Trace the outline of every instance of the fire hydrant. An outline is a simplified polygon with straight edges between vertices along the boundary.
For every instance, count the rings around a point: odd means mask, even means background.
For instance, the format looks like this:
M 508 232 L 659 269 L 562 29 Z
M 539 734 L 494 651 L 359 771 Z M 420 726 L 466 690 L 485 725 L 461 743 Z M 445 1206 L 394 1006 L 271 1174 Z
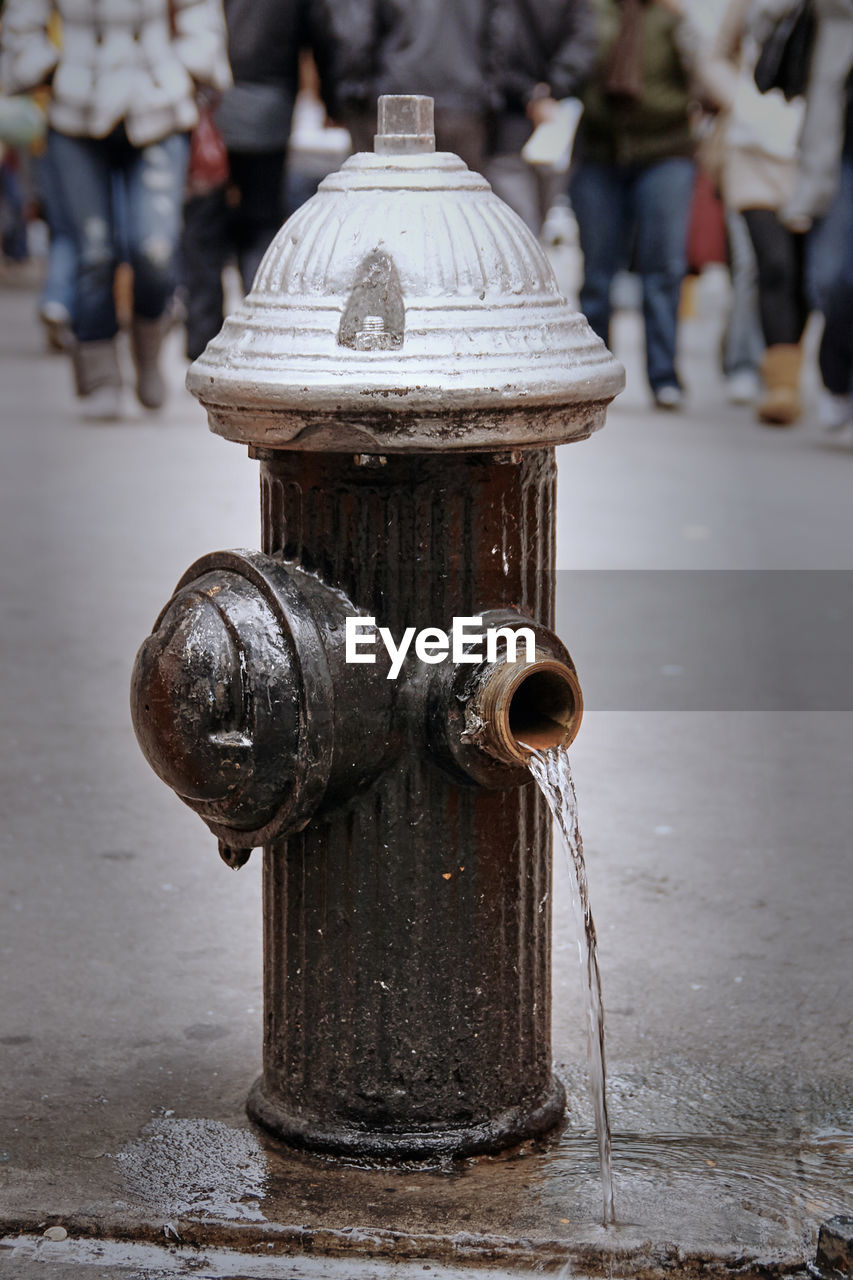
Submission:
M 375 152 L 355 155 L 282 227 L 260 267 L 250 294 L 189 371 L 187 385 L 207 409 L 211 430 L 246 445 L 261 465 L 262 551 L 209 554 L 188 569 L 138 654 L 131 695 L 135 730 L 151 766 L 209 825 L 229 866 L 240 867 L 255 847 L 263 847 L 264 979 L 264 1068 L 249 1097 L 249 1115 L 288 1143 L 333 1153 L 403 1158 L 495 1151 L 551 1129 L 563 1114 L 564 1092 L 552 1070 L 550 1036 L 550 820 L 525 763 L 529 747 L 570 743 L 581 719 L 581 693 L 569 654 L 552 630 L 556 444 L 589 436 L 624 383 L 621 367 L 560 295 L 549 264 L 529 230 L 457 156 L 434 152 L 431 99 L 417 97 L 381 98 Z

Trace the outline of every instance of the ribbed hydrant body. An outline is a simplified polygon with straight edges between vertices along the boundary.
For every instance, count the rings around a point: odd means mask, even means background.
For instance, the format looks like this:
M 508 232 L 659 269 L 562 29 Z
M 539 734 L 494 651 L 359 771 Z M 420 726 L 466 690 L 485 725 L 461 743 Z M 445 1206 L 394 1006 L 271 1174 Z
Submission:
M 550 827 L 537 788 L 486 789 L 449 775 L 428 752 L 423 719 L 400 710 L 399 738 L 389 765 L 370 789 L 265 850 L 265 1053 L 263 1082 L 254 1091 L 251 1107 L 270 1128 L 316 1145 L 401 1154 L 496 1147 L 553 1125 L 562 1110 L 562 1090 L 552 1081 L 550 1043 Z M 544 626 L 550 625 L 555 470 L 552 449 L 508 455 L 389 454 L 381 464 L 347 455 L 271 455 L 262 462 L 264 550 L 310 570 L 368 608 L 395 635 L 481 613 L 510 599 Z
M 552 1071 L 550 1040 L 551 841 L 545 807 L 524 766 L 525 746 L 570 741 L 580 719 L 580 696 L 571 659 L 552 629 L 556 442 L 590 434 L 621 385 L 621 369 L 560 298 L 546 261 L 526 229 L 458 159 L 431 151 L 427 99 L 387 99 L 374 155 L 353 157 L 281 231 L 259 271 L 252 293 L 188 376 L 216 431 L 249 444 L 261 467 L 263 554 L 218 553 L 188 571 L 137 658 L 133 698 L 136 731 L 151 763 L 218 835 L 225 860 L 238 867 L 255 845 L 264 848 L 264 1061 L 248 1105 L 255 1119 L 287 1141 L 326 1151 L 406 1158 L 499 1149 L 554 1126 L 565 1102 Z M 410 645 L 397 670 L 380 642 L 382 631 Z M 470 639 L 475 618 L 498 634 L 493 651 Z M 459 649 L 439 638 L 461 619 L 468 627 Z M 358 654 L 347 646 L 348 619 L 360 618 Z

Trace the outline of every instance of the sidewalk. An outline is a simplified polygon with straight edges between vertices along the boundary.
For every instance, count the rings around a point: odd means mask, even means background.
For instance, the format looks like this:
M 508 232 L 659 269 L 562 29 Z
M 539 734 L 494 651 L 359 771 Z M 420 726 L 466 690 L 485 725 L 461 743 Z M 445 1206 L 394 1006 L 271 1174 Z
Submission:
M 147 769 L 129 726 L 128 683 L 134 654 L 185 567 L 209 549 L 258 546 L 258 469 L 241 448 L 209 434 L 202 412 L 183 390 L 178 334 L 169 341 L 170 405 L 160 418 L 135 412 L 120 426 L 78 422 L 65 360 L 44 355 L 30 292 L 0 289 L 0 523 L 2 834 L 0 1081 L 0 1277 L 244 1276 L 280 1275 L 383 1275 L 388 1263 L 415 1259 L 441 1278 L 475 1262 L 506 1270 L 571 1263 L 572 1274 L 789 1273 L 814 1257 L 819 1224 L 853 1208 L 853 936 L 850 932 L 853 710 L 849 687 L 833 701 L 668 697 L 693 660 L 684 629 L 663 657 L 616 612 L 581 618 L 562 635 L 595 693 L 573 752 L 605 992 L 618 1228 L 601 1229 L 597 1161 L 585 1081 L 584 1021 L 565 868 L 554 867 L 554 1057 L 571 1099 L 564 1133 L 524 1154 L 440 1168 L 365 1170 L 280 1151 L 250 1128 L 242 1107 L 261 1054 L 260 859 L 234 875 L 222 865 L 207 830 Z M 619 316 L 615 343 L 630 384 L 597 437 L 560 451 L 559 564 L 564 570 L 628 570 L 641 593 L 647 570 L 837 573 L 826 581 L 848 608 L 853 563 L 853 456 L 822 448 L 815 427 L 770 431 L 727 404 L 714 370 L 720 310 L 711 286 L 683 334 L 688 410 L 672 416 L 651 411 L 638 369 L 637 317 Z M 657 664 L 646 703 L 607 703 L 608 662 Z M 702 616 L 711 662 L 740 617 Z M 94 1255 L 85 1237 L 125 1242 Z M 41 1240 L 49 1225 L 64 1226 L 67 1240 Z

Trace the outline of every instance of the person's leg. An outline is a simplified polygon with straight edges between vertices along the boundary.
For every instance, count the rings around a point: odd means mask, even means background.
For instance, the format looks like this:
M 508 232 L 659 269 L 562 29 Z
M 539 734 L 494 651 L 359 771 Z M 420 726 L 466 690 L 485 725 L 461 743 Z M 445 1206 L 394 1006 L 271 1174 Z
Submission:
M 283 149 L 274 151 L 253 153 L 228 152 L 232 183 L 239 192 L 239 204 L 233 212 L 234 239 L 244 291 L 248 293 L 251 288 L 255 274 L 266 251 L 284 221 L 283 201 L 285 153 Z
M 727 210 L 726 223 L 731 283 L 731 299 L 722 343 L 722 369 L 729 385 L 729 398 L 735 403 L 753 403 L 758 395 L 759 369 L 764 350 L 764 345 L 758 309 L 757 263 L 746 223 L 739 212 Z
M 637 173 L 633 187 L 633 203 L 636 232 L 634 262 L 642 281 L 647 373 L 650 386 L 658 402 L 667 407 L 677 407 L 680 382 L 676 369 L 677 325 L 681 286 L 687 269 L 687 235 L 695 172 L 694 162 L 684 157 L 671 157 L 642 167 Z
M 624 260 L 628 225 L 627 212 L 629 182 L 616 166 L 592 162 L 584 162 L 577 165 L 571 176 L 570 185 L 571 204 L 577 221 L 580 245 L 584 261 L 584 275 L 579 298 L 580 308 L 596 334 L 609 344 L 611 313 L 610 295 L 613 279 Z
M 58 201 L 65 213 L 77 256 L 77 271 L 73 317 L 75 335 L 80 343 L 111 340 L 118 331 L 113 296 L 113 279 L 115 264 L 112 189 L 112 170 L 109 140 L 78 138 L 51 131 L 49 141 Z
M 165 397 L 165 387 L 159 367 L 159 354 L 165 327 L 164 316 L 178 284 L 178 265 L 189 142 L 186 134 L 173 134 L 157 143 L 141 148 L 127 147 L 124 158 L 128 255 L 133 272 L 134 290 L 131 347 L 136 369 L 136 393 L 141 405 L 151 409 L 160 408 Z
M 13 156 L 0 161 L 0 235 L 3 256 L 11 262 L 25 262 L 28 256 L 28 251 L 22 187 L 18 173 L 11 163 Z
M 129 225 L 128 196 L 125 168 L 115 169 L 113 177 L 113 214 L 114 240 L 117 263 L 113 287 L 119 330 L 129 331 L 132 326 L 134 307 L 133 297 L 134 287 L 133 269 L 130 263 L 130 254 L 127 229 Z
M 853 397 L 853 153 L 843 156 L 839 188 L 835 198 L 827 213 L 810 233 L 807 249 L 810 292 L 815 305 L 824 315 L 824 330 L 819 349 L 819 367 L 825 388 L 831 397 Z
M 458 155 L 471 170 L 482 173 L 485 165 L 485 156 L 487 136 L 486 122 L 482 117 L 471 113 L 443 108 L 436 106 L 434 114 L 436 143 L 436 150 Z
M 186 316 L 186 354 L 189 360 L 195 360 L 219 331 L 223 322 L 223 291 L 222 274 L 228 251 L 226 188 L 220 187 L 208 193 L 190 197 L 184 207 L 184 225 L 181 244 L 182 281 L 185 294 Z
M 758 270 L 759 304 L 763 334 L 767 347 L 779 344 L 797 344 L 801 338 L 807 317 L 803 303 L 803 267 L 801 250 L 798 246 L 798 237 L 784 226 L 775 211 L 768 209 L 747 209 L 743 213 L 755 252 Z
M 77 254 L 70 222 L 60 198 L 49 138 L 48 145 L 35 164 L 40 200 L 49 235 L 47 269 L 39 302 L 39 316 L 43 323 L 48 344 L 53 351 L 69 351 L 73 342 L 72 326 L 76 292 Z
M 340 122 L 350 133 L 353 153 L 368 152 L 373 152 L 374 146 L 374 139 L 377 129 L 377 112 L 375 107 L 362 109 L 344 106 L 340 116 Z
M 761 421 L 770 425 L 785 426 L 793 424 L 800 414 L 799 381 L 802 354 L 799 343 L 808 317 L 805 300 L 803 238 L 787 229 L 774 211 L 767 209 L 750 209 L 743 212 L 755 251 L 758 268 L 760 314 L 766 346 L 762 367 L 765 390 L 756 410 Z
M 176 288 L 178 253 L 182 224 L 188 150 L 188 139 L 186 134 L 174 134 L 156 143 L 140 148 L 127 147 L 124 159 L 127 225 L 124 229 L 127 239 L 127 252 L 134 274 L 134 315 L 147 320 L 160 320 Z
M 77 394 L 84 400 L 83 411 L 87 417 L 105 420 L 115 419 L 119 415 L 121 379 L 115 341 L 117 325 L 113 291 L 115 264 L 112 193 L 113 152 L 111 139 L 77 138 L 51 131 L 50 142 L 58 198 L 65 212 L 73 239 L 77 265 L 73 314 L 74 343 L 72 354 Z

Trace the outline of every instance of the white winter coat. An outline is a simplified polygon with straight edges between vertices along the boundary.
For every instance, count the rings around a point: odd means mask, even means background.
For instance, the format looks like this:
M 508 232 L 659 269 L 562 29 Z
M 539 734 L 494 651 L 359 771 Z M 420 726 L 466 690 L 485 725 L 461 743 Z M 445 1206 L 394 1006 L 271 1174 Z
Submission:
M 74 136 L 103 138 L 123 121 L 129 141 L 136 146 L 144 146 L 175 132 L 190 130 L 196 124 L 195 84 L 206 84 L 222 90 L 231 84 L 221 0 L 6 0 L 3 12 L 2 80 L 6 93 L 24 92 L 51 81 L 50 123 L 57 131 Z M 47 31 L 55 14 L 61 22 L 61 49 L 52 41 Z
M 729 0 L 724 11 L 708 58 L 704 61 L 702 75 L 706 89 L 723 111 L 718 127 L 723 129 L 724 154 L 719 178 L 726 206 L 736 210 L 763 208 L 778 211 L 789 198 L 794 184 L 804 106 L 802 99 L 786 102 L 779 89 L 761 94 L 754 83 L 754 69 L 759 47 L 750 30 L 749 17 L 756 7 L 752 0 Z M 770 0 L 763 0 L 762 11 L 772 8 Z M 777 10 L 783 1 L 775 0 Z

